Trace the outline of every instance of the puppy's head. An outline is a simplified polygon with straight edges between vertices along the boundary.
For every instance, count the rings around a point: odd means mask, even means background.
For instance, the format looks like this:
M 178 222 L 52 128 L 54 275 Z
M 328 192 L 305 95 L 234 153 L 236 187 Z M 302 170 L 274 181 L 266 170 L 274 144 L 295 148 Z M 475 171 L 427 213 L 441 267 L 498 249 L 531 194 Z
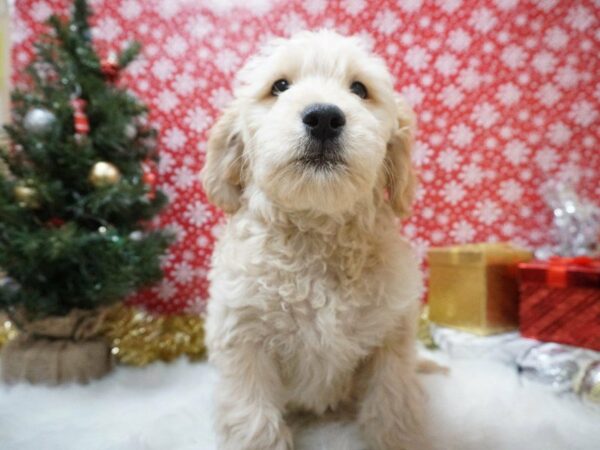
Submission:
M 391 76 L 382 60 L 369 54 L 355 38 L 343 37 L 331 31 L 302 32 L 291 39 L 276 40 L 242 69 L 234 100 L 211 131 L 202 178 L 205 190 L 210 200 L 228 212 L 234 212 L 239 208 L 243 194 L 259 193 L 269 200 L 288 209 L 317 211 L 331 213 L 349 210 L 359 201 L 371 197 L 375 189 L 387 189 L 387 197 L 394 211 L 401 216 L 407 213 L 411 200 L 414 180 L 410 159 L 414 123 L 411 109 L 394 93 Z

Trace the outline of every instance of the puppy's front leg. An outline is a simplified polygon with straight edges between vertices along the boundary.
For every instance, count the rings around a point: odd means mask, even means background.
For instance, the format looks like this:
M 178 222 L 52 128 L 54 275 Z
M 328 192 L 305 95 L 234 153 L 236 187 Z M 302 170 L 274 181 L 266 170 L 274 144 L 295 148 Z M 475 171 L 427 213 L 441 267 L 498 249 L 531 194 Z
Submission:
M 402 342 L 399 335 L 387 341 L 373 356 L 365 372 L 366 378 L 362 380 L 364 392 L 359 411 L 358 421 L 364 435 L 372 450 L 421 450 L 428 449 L 427 440 L 424 435 L 422 424 L 425 397 L 416 375 L 416 364 L 412 349 L 408 345 Z
M 285 400 L 280 378 L 274 362 L 262 349 L 238 347 L 219 354 L 218 363 L 222 378 L 217 392 L 216 423 L 220 441 L 219 450 L 293 450 L 291 433 L 283 419 L 283 411 Z

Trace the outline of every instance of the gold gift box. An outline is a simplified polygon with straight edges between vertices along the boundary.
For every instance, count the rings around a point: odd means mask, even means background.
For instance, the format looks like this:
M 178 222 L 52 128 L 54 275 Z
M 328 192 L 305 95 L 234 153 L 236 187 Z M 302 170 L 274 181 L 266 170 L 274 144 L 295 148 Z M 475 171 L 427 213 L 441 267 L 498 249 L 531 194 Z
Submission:
M 479 243 L 435 248 L 431 248 L 428 253 L 428 258 L 430 269 L 428 303 L 430 320 L 440 325 L 458 328 L 479 335 L 488 335 L 516 329 L 518 325 L 518 289 L 516 275 L 516 264 L 532 260 L 532 253 L 506 243 Z

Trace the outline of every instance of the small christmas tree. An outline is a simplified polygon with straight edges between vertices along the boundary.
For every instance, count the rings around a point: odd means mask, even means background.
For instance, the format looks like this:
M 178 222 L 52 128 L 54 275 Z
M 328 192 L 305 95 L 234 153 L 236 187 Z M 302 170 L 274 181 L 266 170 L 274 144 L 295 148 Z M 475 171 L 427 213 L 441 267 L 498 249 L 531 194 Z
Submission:
M 85 0 L 75 0 L 72 17 L 66 20 L 53 15 L 48 22 L 52 31 L 35 45 L 37 58 L 27 69 L 32 81 L 28 89 L 17 89 L 12 95 L 14 124 L 4 127 L 13 145 L 0 151 L 9 173 L 0 173 L 0 267 L 7 275 L 0 289 L 0 309 L 25 314 L 28 320 L 65 315 L 75 309 L 91 310 L 123 300 L 128 294 L 161 278 L 160 258 L 171 240 L 163 230 L 148 230 L 147 224 L 166 203 L 166 196 L 155 187 L 155 131 L 145 123 L 146 107 L 130 93 L 114 84 L 119 72 L 135 58 L 140 48 L 137 43 L 131 44 L 118 55 L 101 59 L 93 47 L 88 19 L 91 13 Z

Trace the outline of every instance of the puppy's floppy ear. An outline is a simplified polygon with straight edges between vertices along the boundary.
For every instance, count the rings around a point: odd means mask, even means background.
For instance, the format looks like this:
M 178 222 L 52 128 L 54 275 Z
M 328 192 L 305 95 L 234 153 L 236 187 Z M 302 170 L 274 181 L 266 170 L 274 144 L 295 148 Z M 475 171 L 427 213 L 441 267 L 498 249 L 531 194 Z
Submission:
M 386 163 L 386 187 L 392 208 L 398 217 L 406 217 L 410 212 L 411 203 L 413 199 L 416 179 L 411 159 L 411 155 L 416 127 L 416 121 L 414 113 L 409 105 L 400 96 L 396 96 L 397 113 L 396 122 L 396 127 L 387 146 Z
M 239 208 L 241 194 L 243 189 L 242 174 L 242 162 L 243 144 L 241 134 L 241 127 L 235 101 L 223 114 L 211 130 L 207 144 L 206 161 L 201 173 L 201 180 L 208 199 L 227 213 L 233 213 Z

